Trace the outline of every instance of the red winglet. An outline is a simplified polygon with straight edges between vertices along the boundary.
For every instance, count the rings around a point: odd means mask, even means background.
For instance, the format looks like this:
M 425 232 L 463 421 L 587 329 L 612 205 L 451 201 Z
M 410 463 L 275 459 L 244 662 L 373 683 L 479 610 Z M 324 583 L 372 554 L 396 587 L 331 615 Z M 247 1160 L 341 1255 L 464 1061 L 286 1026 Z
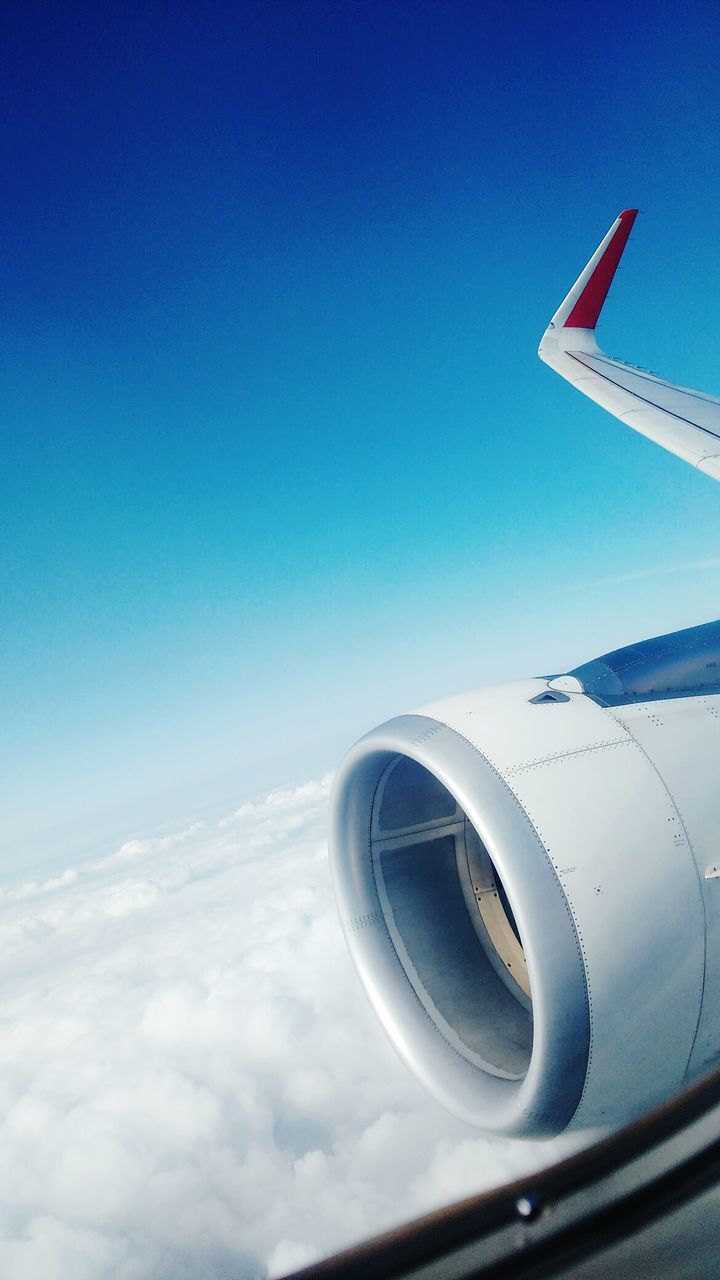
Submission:
M 568 316 L 563 327 L 594 329 L 634 223 L 638 209 L 627 209 L 619 214 L 620 224 L 596 266 L 588 282 Z

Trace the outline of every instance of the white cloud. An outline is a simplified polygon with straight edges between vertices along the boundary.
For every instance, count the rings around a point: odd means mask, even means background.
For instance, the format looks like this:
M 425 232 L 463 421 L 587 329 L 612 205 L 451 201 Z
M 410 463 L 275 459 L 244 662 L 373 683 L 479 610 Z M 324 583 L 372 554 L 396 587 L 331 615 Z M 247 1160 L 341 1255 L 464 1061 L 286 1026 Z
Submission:
M 7 890 L 0 890 L 0 904 L 6 902 L 19 901 L 59 889 L 75 882 L 78 876 L 78 871 L 74 868 L 68 868 L 60 875 L 39 883 L 31 881 Z
M 159 852 L 167 852 L 186 842 L 205 828 L 205 822 L 197 822 L 184 829 L 161 837 L 134 838 L 127 841 L 113 854 L 103 861 L 107 864 L 112 864 L 119 861 L 136 859 Z
M 0 957 L 4 972 L 0 1050 L 0 1273 L 5 1280 L 167 1280 L 233 1278 L 282 1272 L 549 1158 L 549 1151 L 525 1144 L 492 1144 L 442 1112 L 409 1077 L 380 1032 L 354 977 L 336 919 L 326 860 L 325 827 L 330 777 L 244 805 L 214 827 L 199 822 L 164 836 L 129 840 L 110 858 L 73 869 L 44 882 L 3 888 Z

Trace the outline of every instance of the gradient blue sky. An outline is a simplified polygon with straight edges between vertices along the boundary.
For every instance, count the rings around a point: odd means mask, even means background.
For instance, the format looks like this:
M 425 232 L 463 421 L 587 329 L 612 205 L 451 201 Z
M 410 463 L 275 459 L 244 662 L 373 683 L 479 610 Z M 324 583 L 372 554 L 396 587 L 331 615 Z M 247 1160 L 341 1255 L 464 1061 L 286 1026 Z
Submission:
M 601 338 L 608 350 L 693 385 L 720 393 L 719 128 L 720 15 L 715 4 L 425 3 L 26 3 L 2 6 L 2 444 L 2 875 L 86 852 L 127 833 L 330 767 L 353 739 L 378 720 L 464 686 L 573 665 L 629 640 L 705 620 L 720 613 L 720 488 L 625 429 L 553 376 L 534 355 L 545 322 L 620 208 L 637 204 L 642 212 L 604 315 Z

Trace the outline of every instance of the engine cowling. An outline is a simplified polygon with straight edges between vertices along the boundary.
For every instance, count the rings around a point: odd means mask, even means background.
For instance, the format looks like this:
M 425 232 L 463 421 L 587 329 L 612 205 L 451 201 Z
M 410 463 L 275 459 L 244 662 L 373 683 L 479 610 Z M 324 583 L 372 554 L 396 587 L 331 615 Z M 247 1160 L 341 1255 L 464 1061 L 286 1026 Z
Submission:
M 624 1122 L 709 1069 L 720 1055 L 720 795 L 720 624 L 713 623 L 616 651 L 559 678 L 525 680 L 449 698 L 380 726 L 355 744 L 338 772 L 333 795 L 330 844 L 333 879 L 342 923 L 356 968 L 384 1028 L 413 1073 L 451 1111 L 491 1133 L 542 1136 Z

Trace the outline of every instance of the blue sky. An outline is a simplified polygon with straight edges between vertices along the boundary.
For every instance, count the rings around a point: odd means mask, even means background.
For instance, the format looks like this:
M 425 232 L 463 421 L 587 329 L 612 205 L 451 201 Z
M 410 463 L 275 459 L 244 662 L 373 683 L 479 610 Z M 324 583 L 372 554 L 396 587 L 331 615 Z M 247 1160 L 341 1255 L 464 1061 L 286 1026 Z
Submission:
M 614 645 L 717 616 L 720 581 L 720 489 L 619 425 L 554 377 L 534 355 L 545 322 L 620 208 L 642 210 L 599 334 L 607 349 L 687 383 L 720 393 L 720 265 L 716 251 L 720 182 L 719 16 L 714 5 L 670 5 L 365 3 L 5 5 L 2 20 L 3 468 L 2 541 L 3 874 L 87 851 L 136 830 L 329 767 L 364 728 L 430 698 L 493 680 L 573 666 Z

